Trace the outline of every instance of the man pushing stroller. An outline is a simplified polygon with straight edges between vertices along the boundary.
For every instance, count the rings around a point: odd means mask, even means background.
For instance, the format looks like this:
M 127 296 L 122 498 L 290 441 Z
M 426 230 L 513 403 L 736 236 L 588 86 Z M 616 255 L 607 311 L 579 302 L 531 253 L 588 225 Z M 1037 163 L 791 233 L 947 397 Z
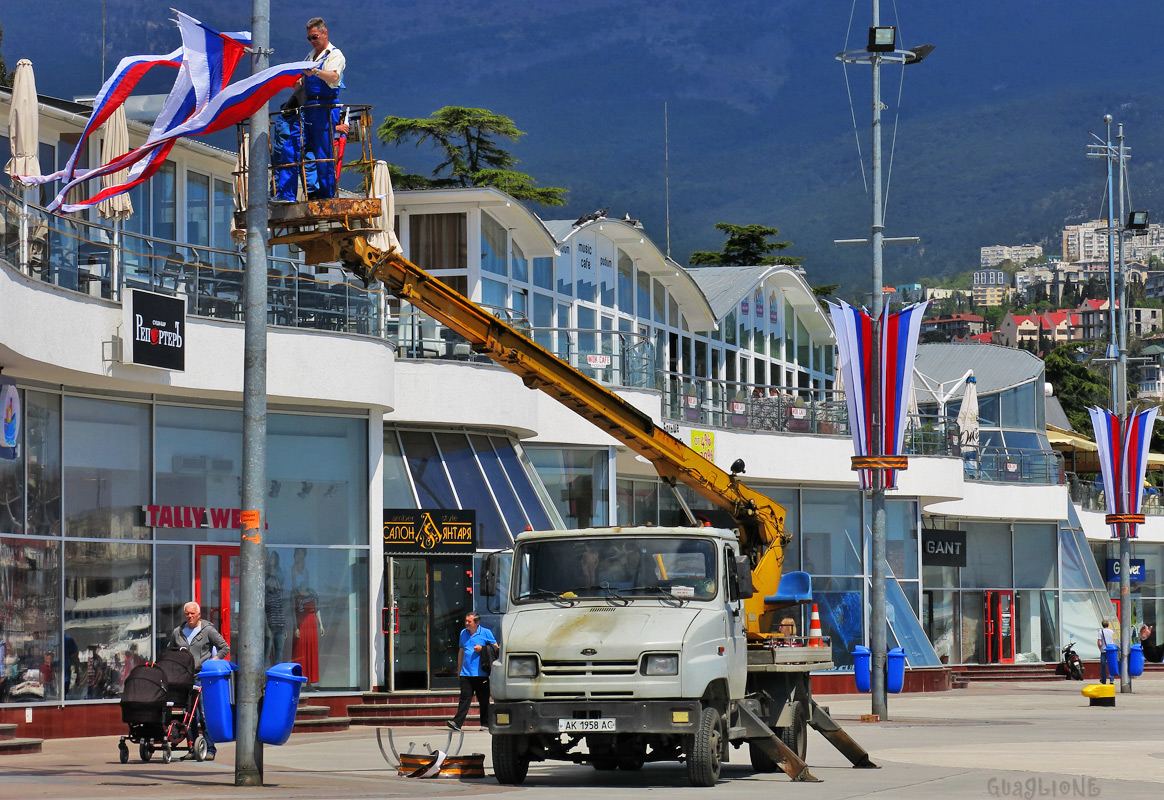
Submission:
M 193 657 L 196 672 L 200 671 L 203 662 L 209 659 L 224 658 L 229 655 L 230 647 L 220 632 L 210 623 L 201 620 L 201 611 L 198 602 L 191 601 L 184 605 L 184 623 L 173 630 L 170 643 L 171 647 L 187 649 Z M 201 704 L 197 706 L 198 722 L 204 733 L 207 743 L 207 750 L 205 760 L 213 761 L 216 753 L 216 745 L 205 730 L 205 715 Z M 194 757 L 188 753 L 182 760 L 187 760 Z

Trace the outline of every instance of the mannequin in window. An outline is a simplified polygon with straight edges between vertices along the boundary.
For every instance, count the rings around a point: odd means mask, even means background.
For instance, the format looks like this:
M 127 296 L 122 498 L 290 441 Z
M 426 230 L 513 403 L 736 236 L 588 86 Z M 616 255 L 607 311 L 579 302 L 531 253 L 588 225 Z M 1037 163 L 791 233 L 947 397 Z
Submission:
M 293 645 L 292 660 L 300 665 L 309 686 L 319 682 L 319 640 L 324 636 L 324 627 L 318 611 L 318 594 L 310 588 L 306 565 L 306 549 L 297 547 L 294 552 L 294 562 L 291 569 L 292 597 L 295 609 L 295 628 Z
M 280 567 L 279 552 L 272 550 L 267 553 L 265 584 L 265 657 L 268 663 L 272 665 L 282 661 L 286 634 L 285 629 L 285 592 L 283 576 Z

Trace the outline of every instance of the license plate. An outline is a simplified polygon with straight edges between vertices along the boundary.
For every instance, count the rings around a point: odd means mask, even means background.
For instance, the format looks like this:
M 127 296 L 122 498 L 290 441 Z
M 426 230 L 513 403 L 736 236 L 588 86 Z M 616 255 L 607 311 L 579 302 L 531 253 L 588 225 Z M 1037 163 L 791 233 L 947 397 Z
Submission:
M 616 721 L 612 718 L 590 719 L 573 719 L 559 718 L 558 727 L 559 732 L 612 732 L 616 730 Z

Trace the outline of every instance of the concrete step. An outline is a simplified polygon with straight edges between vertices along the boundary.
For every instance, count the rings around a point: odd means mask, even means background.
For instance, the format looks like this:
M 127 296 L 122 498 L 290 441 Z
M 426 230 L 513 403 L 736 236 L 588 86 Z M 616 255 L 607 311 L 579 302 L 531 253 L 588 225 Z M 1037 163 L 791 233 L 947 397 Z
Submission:
M 363 704 L 414 705 L 425 705 L 431 703 L 457 702 L 459 691 L 447 691 L 427 692 L 409 693 L 367 692 L 362 694 Z
M 424 705 L 415 704 L 405 705 L 365 704 L 348 706 L 348 714 L 354 720 L 365 717 L 405 718 L 416 717 L 433 717 L 444 715 L 448 719 L 455 713 L 458 703 L 453 701 L 443 703 L 432 703 Z M 471 714 L 477 707 L 476 702 L 471 707 Z
M 8 739 L 0 740 L 0 756 L 8 755 L 27 754 L 33 754 L 40 753 L 42 749 L 42 739 L 14 738 Z
M 297 717 L 294 723 L 292 733 L 314 733 L 344 731 L 349 729 L 351 722 L 350 717 L 343 717 L 314 716 L 305 718 Z
M 297 708 L 296 715 L 296 720 L 326 717 L 330 714 L 330 708 L 327 706 L 305 705 L 300 704 Z
M 15 723 L 8 723 L 4 724 L 0 724 L 0 741 L 11 740 L 16 738 L 16 731 L 19 726 Z
M 444 728 L 448 720 L 452 718 L 453 712 L 447 714 L 401 717 L 375 716 L 351 717 L 351 726 L 398 727 L 415 727 Z M 465 730 L 478 730 L 479 722 L 479 716 L 474 709 L 469 715 L 465 726 Z

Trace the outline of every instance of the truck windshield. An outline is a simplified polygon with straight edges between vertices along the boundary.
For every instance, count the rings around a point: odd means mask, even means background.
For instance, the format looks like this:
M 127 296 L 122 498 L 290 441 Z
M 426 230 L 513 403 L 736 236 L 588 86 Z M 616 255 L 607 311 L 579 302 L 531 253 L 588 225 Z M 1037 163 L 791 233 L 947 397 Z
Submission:
M 681 599 L 711 600 L 717 593 L 716 547 L 707 539 L 654 537 L 602 537 L 585 539 L 542 540 L 521 545 L 514 557 L 513 598 L 515 602 L 529 602 L 556 599 L 657 597 L 662 594 Z

